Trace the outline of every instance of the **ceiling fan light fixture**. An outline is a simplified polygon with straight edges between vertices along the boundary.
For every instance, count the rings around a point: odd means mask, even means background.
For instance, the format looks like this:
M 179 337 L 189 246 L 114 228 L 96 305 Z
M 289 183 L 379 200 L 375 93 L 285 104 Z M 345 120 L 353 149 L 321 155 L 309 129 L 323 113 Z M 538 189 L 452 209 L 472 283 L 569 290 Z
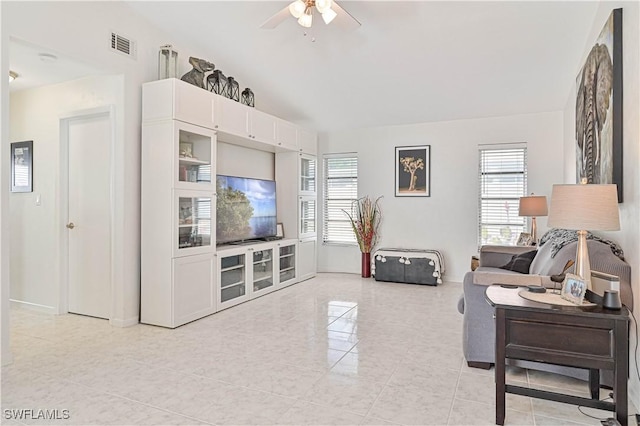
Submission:
M 316 0 L 315 2 L 315 6 L 318 11 L 322 14 L 331 9 L 332 4 L 332 0 Z
M 303 15 L 298 19 L 298 23 L 303 27 L 307 28 L 311 28 L 313 19 L 310 9 L 307 9 Z
M 303 0 L 296 0 L 289 5 L 289 13 L 296 18 L 300 18 L 305 13 L 306 5 Z
M 327 23 L 327 25 L 334 20 L 337 15 L 337 13 L 333 10 L 330 8 L 324 12 L 322 12 L 322 17 L 326 25 Z

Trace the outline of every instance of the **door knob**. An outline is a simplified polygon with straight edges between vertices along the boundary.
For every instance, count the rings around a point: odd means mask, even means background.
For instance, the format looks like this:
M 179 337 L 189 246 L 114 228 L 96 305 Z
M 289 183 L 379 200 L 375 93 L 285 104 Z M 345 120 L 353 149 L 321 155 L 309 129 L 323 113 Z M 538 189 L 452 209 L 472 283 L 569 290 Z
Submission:
M 68 229 L 74 229 L 75 226 L 73 222 L 68 223 L 66 226 Z

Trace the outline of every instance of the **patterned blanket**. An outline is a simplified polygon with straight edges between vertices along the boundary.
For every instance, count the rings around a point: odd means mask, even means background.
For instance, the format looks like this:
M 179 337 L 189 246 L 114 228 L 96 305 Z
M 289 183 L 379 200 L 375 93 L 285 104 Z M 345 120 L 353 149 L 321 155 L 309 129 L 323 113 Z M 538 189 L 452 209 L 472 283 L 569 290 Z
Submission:
M 578 240 L 578 236 L 577 231 L 573 230 L 559 229 L 551 229 L 544 234 L 540 240 L 539 247 L 547 243 L 551 244 L 552 249 L 551 258 L 555 257 L 559 250 L 566 245 Z M 611 249 L 614 255 L 615 255 L 624 261 L 624 254 L 622 248 L 615 242 L 601 238 L 588 232 L 586 238 L 589 239 L 595 240 L 608 245 Z

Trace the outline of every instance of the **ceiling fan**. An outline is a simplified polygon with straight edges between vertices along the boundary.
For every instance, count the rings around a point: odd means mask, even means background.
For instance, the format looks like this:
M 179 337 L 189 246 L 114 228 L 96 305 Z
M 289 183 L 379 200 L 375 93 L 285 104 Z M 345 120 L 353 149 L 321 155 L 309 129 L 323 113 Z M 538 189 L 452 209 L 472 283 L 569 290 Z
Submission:
M 346 29 L 354 29 L 359 27 L 361 23 L 346 11 L 333 0 L 295 0 L 289 6 L 285 7 L 262 24 L 259 28 L 266 29 L 273 29 L 279 25 L 290 16 L 292 16 L 297 19 L 299 24 L 306 28 L 311 28 L 313 21 L 313 14 L 314 8 L 322 17 L 326 25 L 329 24 L 338 16 L 338 24 Z

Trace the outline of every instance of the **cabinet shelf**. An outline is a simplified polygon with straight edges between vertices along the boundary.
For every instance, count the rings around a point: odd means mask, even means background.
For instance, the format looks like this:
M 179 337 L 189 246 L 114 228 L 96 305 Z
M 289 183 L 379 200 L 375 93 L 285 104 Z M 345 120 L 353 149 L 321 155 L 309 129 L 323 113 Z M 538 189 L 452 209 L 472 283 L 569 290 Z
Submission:
M 296 269 L 295 268 L 294 266 L 290 266 L 292 267 L 284 268 L 280 269 L 280 273 L 286 272 L 292 270 Z
M 272 259 L 270 257 L 268 258 L 257 260 L 254 261 L 253 264 L 256 265 L 263 263 L 267 263 L 272 261 Z
M 280 256 L 280 259 L 282 259 L 294 256 L 294 253 L 289 253 L 291 254 L 283 254 L 285 255 L 281 254 Z
M 223 268 L 219 271 L 222 273 L 233 270 L 240 269 L 244 268 L 246 266 L 243 264 L 238 264 L 240 265 L 236 265 L 225 268 Z
M 240 286 L 244 286 L 245 284 L 245 282 L 244 281 L 240 281 L 238 282 L 226 285 L 222 285 L 221 288 L 222 289 L 227 289 L 233 287 Z
M 179 162 L 183 164 L 198 165 L 210 165 L 209 161 L 201 160 L 191 157 L 179 157 Z
M 259 282 L 262 281 L 271 279 L 274 277 L 271 275 L 265 275 L 265 276 L 257 278 L 254 278 L 253 283 L 254 281 L 254 284 Z

